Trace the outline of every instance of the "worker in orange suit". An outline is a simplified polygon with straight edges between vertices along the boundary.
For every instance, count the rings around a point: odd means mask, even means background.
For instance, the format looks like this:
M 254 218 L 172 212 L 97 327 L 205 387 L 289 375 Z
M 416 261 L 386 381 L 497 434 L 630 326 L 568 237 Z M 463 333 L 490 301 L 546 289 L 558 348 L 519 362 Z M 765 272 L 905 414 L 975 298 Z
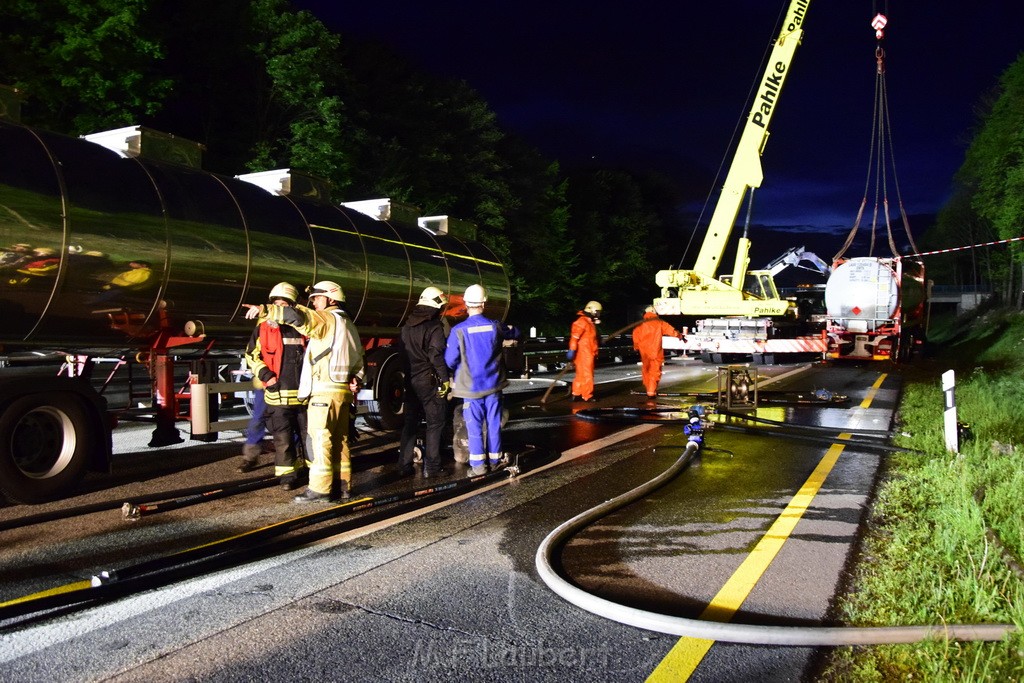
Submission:
M 594 370 L 599 344 L 596 326 L 600 321 L 602 306 L 598 301 L 589 301 L 582 310 L 577 312 L 578 318 L 572 323 L 567 360 L 575 362 L 575 374 L 572 386 L 573 401 L 594 401 Z
M 656 395 L 661 376 L 664 357 L 662 342 L 664 336 L 673 336 L 684 340 L 683 335 L 657 315 L 653 306 L 648 306 L 645 310 L 643 321 L 634 329 L 632 336 L 634 349 L 639 350 L 642 366 L 642 380 L 648 397 L 652 398 Z

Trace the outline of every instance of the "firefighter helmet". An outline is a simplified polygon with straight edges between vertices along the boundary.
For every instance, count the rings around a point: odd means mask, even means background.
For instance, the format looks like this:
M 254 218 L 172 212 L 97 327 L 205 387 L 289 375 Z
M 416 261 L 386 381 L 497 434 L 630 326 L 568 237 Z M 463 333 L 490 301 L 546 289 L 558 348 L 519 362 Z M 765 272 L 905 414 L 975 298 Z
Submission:
M 428 286 L 422 291 L 417 304 L 439 309 L 448 303 L 448 298 L 439 288 L 432 286 Z
M 584 312 L 592 317 L 596 318 L 600 316 L 603 310 L 602 306 L 599 302 L 591 300 L 593 301 L 588 301 L 583 310 Z
M 345 303 L 345 296 L 340 285 L 331 281 L 321 281 L 310 287 L 307 288 L 307 293 L 311 298 L 318 295 L 322 295 L 335 302 L 340 303 Z
M 487 293 L 484 287 L 478 284 L 470 285 L 465 291 L 464 296 L 464 302 L 467 307 L 482 307 L 487 300 Z
M 290 305 L 294 305 L 298 299 L 298 291 L 296 287 L 287 282 L 280 282 L 271 289 L 267 301 L 272 303 L 276 299 L 283 299 L 289 302 Z

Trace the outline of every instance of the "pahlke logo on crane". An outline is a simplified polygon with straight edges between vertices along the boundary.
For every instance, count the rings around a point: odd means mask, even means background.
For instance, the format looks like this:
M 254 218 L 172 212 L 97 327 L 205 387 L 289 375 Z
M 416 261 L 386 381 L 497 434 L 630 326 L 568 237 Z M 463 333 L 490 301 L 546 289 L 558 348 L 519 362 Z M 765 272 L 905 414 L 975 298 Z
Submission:
M 775 63 L 774 70 L 774 74 L 766 77 L 759 98 L 761 101 L 758 111 L 754 112 L 751 122 L 764 129 L 765 125 L 764 117 L 770 116 L 773 107 L 779 91 L 781 88 L 782 82 L 786 69 L 786 64 L 780 61 Z
M 809 4 L 809 0 L 798 3 L 798 6 L 794 10 L 793 19 L 787 26 L 787 30 L 791 32 L 791 31 L 795 30 L 801 26 L 807 8 Z

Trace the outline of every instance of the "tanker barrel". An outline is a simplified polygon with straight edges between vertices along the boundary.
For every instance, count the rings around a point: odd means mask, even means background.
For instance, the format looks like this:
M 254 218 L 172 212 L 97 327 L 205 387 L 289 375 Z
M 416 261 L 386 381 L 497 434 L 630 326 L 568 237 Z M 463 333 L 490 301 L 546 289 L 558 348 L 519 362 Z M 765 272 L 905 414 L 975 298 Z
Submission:
M 241 304 L 263 302 L 275 283 L 288 280 L 300 289 L 319 280 L 336 280 L 345 290 L 348 307 L 363 337 L 394 336 L 424 286 L 436 285 L 456 301 L 468 285 L 482 282 L 489 290 L 488 314 L 505 318 L 510 290 L 506 269 L 483 244 L 430 231 L 398 220 L 378 220 L 348 207 L 332 205 L 315 193 L 309 197 L 268 188 L 178 164 L 114 152 L 95 143 L 0 121 L 0 189 L 6 210 L 0 217 L 0 316 L 4 319 L 0 342 L 8 346 L 119 347 L 144 344 L 158 332 L 181 334 L 187 321 L 195 321 L 222 346 L 244 344 L 253 328 Z
M 872 332 L 883 325 L 890 324 L 899 311 L 905 320 L 909 317 L 920 317 L 925 294 L 924 270 L 921 262 L 891 258 L 856 257 L 842 263 L 834 269 L 826 285 L 825 296 L 828 317 L 852 332 Z

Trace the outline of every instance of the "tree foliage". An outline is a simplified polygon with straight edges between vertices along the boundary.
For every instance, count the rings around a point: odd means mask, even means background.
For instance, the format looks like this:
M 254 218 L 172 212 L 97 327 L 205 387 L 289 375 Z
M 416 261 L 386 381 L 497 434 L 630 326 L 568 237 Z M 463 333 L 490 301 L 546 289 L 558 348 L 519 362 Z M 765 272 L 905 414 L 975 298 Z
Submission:
M 151 67 L 164 56 L 159 26 L 148 20 L 151 0 L 5 0 L 0 6 L 0 82 L 19 88 L 30 96 L 26 107 L 40 126 L 77 134 L 130 124 L 159 110 L 163 98 L 170 89 L 172 82 Z
M 1024 53 L 1002 73 L 997 89 L 982 102 L 977 128 L 956 177 L 956 187 L 953 195 L 939 214 L 936 228 L 926 236 L 925 243 L 934 248 L 961 246 L 1017 237 L 1024 233 Z M 1024 264 L 1019 246 L 963 251 L 942 259 L 939 268 L 947 267 L 961 283 L 991 285 L 1009 301 L 1016 299 L 1019 305 Z

